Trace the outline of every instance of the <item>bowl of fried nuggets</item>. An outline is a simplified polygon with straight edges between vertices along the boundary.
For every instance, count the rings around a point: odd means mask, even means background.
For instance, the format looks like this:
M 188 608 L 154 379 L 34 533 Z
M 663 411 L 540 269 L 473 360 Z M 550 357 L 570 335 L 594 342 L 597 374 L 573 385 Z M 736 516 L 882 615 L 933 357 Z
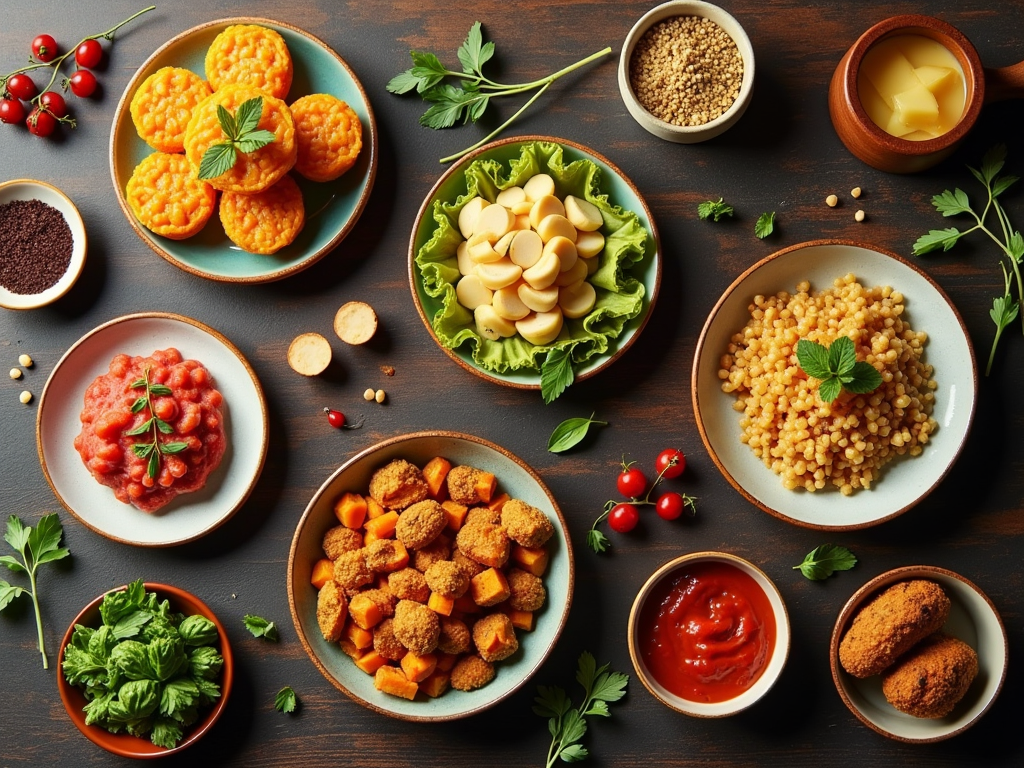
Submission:
M 974 724 L 993 705 L 1005 679 L 1008 651 L 1006 632 L 996 608 L 980 588 L 959 574 L 934 566 L 906 566 L 878 575 L 853 594 L 840 613 L 833 630 L 830 653 L 833 679 L 841 698 L 855 716 L 873 730 L 891 739 L 911 743 L 928 743 L 951 738 Z
M 482 438 L 454 432 L 434 431 L 401 435 L 371 446 L 351 458 L 328 478 L 309 502 L 294 533 L 287 569 L 289 602 L 296 632 L 312 662 L 335 687 L 368 709 L 404 720 L 432 722 L 465 718 L 495 705 L 523 686 L 545 661 L 563 630 L 570 609 L 574 580 L 574 561 L 566 523 L 557 503 L 537 474 L 517 456 Z

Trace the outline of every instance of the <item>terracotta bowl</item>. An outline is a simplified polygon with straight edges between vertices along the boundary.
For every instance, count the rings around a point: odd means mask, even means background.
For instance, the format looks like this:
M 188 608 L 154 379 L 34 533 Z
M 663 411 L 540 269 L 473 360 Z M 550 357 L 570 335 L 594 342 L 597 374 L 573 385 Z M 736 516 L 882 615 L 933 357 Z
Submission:
M 555 499 L 536 473 L 520 459 L 503 448 L 481 438 L 455 432 L 433 431 L 396 436 L 361 451 L 335 471 L 313 496 L 299 522 L 292 541 L 287 568 L 287 586 L 290 608 L 296 632 L 311 661 L 331 684 L 358 703 L 379 713 L 407 721 L 434 722 L 465 718 L 497 705 L 522 687 L 546 660 L 563 630 L 570 609 L 574 582 L 574 561 L 567 525 Z M 336 643 L 327 642 L 319 629 L 316 616 L 318 590 L 310 584 L 314 562 L 325 557 L 321 543 L 325 532 L 338 524 L 332 508 L 342 492 L 366 493 L 371 474 L 393 459 L 401 458 L 421 467 L 436 455 L 447 458 L 453 465 L 466 464 L 495 474 L 499 490 L 542 510 L 554 524 L 555 533 L 545 545 L 551 559 L 542 578 L 548 595 L 544 606 L 535 613 L 535 628 L 528 632 L 518 631 L 519 651 L 495 665 L 496 676 L 489 684 L 470 692 L 449 690 L 437 698 L 429 698 L 420 693 L 411 701 L 376 691 L 373 676 L 361 671 Z
M 218 649 L 224 660 L 220 679 L 221 695 L 212 707 L 203 711 L 199 720 L 185 730 L 184 737 L 173 750 L 154 745 L 148 738 L 139 738 L 126 733 L 114 734 L 99 726 L 86 725 L 83 709 L 87 702 L 80 689 L 68 683 L 59 668 L 56 676 L 58 691 L 70 719 L 86 738 L 106 751 L 124 757 L 139 759 L 154 759 L 178 753 L 195 743 L 213 727 L 227 705 L 233 682 L 233 657 L 226 630 L 212 610 L 196 596 L 180 588 L 164 584 L 147 582 L 144 586 L 148 592 L 155 592 L 161 600 L 168 599 L 173 610 L 188 615 L 203 615 L 216 625 L 220 640 Z M 93 599 L 72 621 L 61 641 L 57 664 L 61 665 L 76 624 L 97 628 L 101 623 L 99 607 L 106 593 Z M 111 591 L 125 590 L 125 585 Z
M 945 569 L 933 566 L 906 566 L 886 572 L 872 579 L 853 594 L 838 616 L 831 636 L 830 657 L 833 680 L 842 699 L 851 712 L 869 728 L 891 739 L 911 743 L 926 743 L 940 741 L 958 735 L 975 723 L 992 706 L 1004 682 L 1008 658 L 1008 643 L 1005 629 L 996 608 L 982 590 L 964 577 Z M 965 695 L 948 716 L 936 719 L 917 718 L 896 710 L 883 696 L 881 675 L 860 679 L 848 674 L 839 663 L 838 650 L 842 638 L 859 608 L 887 586 L 910 579 L 926 579 L 939 583 L 952 602 L 949 618 L 941 630 L 969 644 L 978 653 L 979 669 L 978 674 Z
M 628 647 L 637 676 L 650 693 L 664 705 L 678 712 L 695 717 L 708 718 L 726 717 L 747 709 L 761 699 L 773 686 L 780 676 L 787 660 L 790 643 L 790 628 L 788 614 L 780 592 L 768 576 L 750 562 L 734 555 L 722 552 L 695 552 L 678 557 L 661 566 L 642 586 L 635 599 L 630 613 L 627 632 Z M 720 702 L 710 703 L 691 700 L 670 691 L 652 675 L 643 658 L 641 616 L 645 605 L 652 592 L 667 580 L 683 574 L 687 567 L 703 563 L 723 563 L 734 567 L 752 579 L 763 591 L 770 605 L 775 625 L 775 643 L 759 678 L 748 688 L 736 697 Z

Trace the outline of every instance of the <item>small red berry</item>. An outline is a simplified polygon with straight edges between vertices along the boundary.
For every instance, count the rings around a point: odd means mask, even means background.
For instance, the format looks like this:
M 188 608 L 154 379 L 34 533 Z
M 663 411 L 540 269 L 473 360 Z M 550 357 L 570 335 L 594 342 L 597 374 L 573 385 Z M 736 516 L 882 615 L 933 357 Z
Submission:
M 67 116 L 67 109 L 65 99 L 58 92 L 48 91 L 42 94 L 39 101 L 42 107 L 52 114 L 55 118 L 61 118 Z
M 12 97 L 26 101 L 35 97 L 38 92 L 36 85 L 32 79 L 26 74 L 17 74 L 10 77 L 7 81 L 6 88 Z
M 96 67 L 100 62 L 103 52 L 102 47 L 98 41 L 94 39 L 82 41 L 76 50 L 75 59 L 79 67 L 91 69 Z
M 53 60 L 57 54 L 57 44 L 53 37 L 47 34 L 43 34 L 36 37 L 33 41 L 31 47 L 33 57 L 41 62 L 47 63 Z
M 29 131 L 36 136 L 45 137 L 51 135 L 56 128 L 58 123 L 57 119 L 50 113 L 37 107 L 33 109 L 26 120 Z
M 95 76 L 89 70 L 79 69 L 71 77 L 69 81 L 72 92 L 77 96 L 81 98 L 86 98 L 92 95 L 95 91 L 98 85 Z
M 21 101 L 14 99 L 4 99 L 0 101 L 0 121 L 9 124 L 14 124 L 24 122 L 26 115 L 25 109 Z

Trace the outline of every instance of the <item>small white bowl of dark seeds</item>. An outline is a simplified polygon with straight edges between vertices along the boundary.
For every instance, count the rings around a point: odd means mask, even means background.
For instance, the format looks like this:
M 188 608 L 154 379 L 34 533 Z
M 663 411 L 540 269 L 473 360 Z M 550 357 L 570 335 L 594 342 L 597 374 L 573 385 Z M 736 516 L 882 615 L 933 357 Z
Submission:
M 755 69 L 753 49 L 745 31 L 736 19 L 720 7 L 700 0 L 676 0 L 652 8 L 630 29 L 621 51 L 618 72 L 620 94 L 630 114 L 646 130 L 659 138 L 678 143 L 698 143 L 718 136 L 737 122 L 746 110 L 752 95 Z
M 84 265 L 87 247 L 85 227 L 77 208 L 67 196 L 54 186 L 35 180 L 19 179 L 0 183 L 0 307 L 11 309 L 33 309 L 52 303 L 67 293 L 78 278 Z

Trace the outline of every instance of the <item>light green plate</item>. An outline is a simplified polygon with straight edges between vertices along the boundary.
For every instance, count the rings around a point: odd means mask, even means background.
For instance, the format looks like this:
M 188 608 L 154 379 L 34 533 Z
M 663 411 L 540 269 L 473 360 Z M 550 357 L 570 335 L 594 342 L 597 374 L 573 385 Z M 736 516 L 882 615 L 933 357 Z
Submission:
M 261 18 L 232 18 L 208 22 L 177 35 L 154 52 L 130 81 L 117 107 L 111 133 L 111 172 L 119 204 L 138 235 L 159 255 L 186 271 L 205 278 L 227 282 L 254 283 L 276 281 L 305 269 L 330 252 L 352 230 L 369 197 L 375 176 L 378 158 L 377 131 L 372 109 L 360 82 L 344 60 L 321 40 L 295 27 Z M 235 246 L 227 237 L 216 214 L 200 234 L 179 242 L 159 236 L 146 229 L 135 217 L 123 195 L 136 164 L 154 151 L 137 134 L 128 107 L 137 87 L 156 70 L 168 66 L 185 67 L 205 77 L 205 55 L 215 36 L 232 24 L 260 24 L 281 33 L 293 59 L 294 75 L 287 103 L 310 93 L 328 93 L 346 102 L 357 114 L 363 126 L 363 148 L 355 166 L 333 183 L 315 183 L 292 174 L 302 190 L 306 213 L 305 227 L 294 243 L 273 255 L 250 254 Z

